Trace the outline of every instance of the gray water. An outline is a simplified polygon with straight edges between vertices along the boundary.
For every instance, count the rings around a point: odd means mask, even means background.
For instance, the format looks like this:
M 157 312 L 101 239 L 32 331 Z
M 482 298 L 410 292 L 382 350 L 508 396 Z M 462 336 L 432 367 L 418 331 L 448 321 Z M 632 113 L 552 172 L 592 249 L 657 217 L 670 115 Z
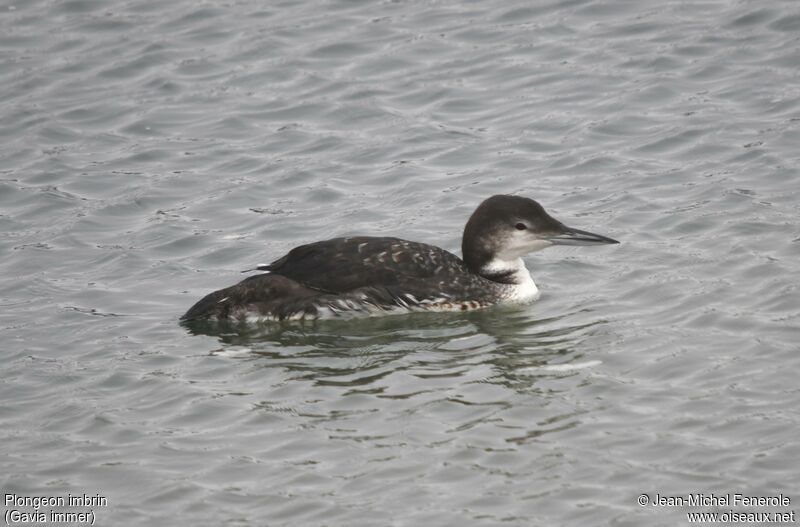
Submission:
M 0 488 L 18 496 L 102 495 L 108 504 L 93 508 L 97 525 L 471 525 L 686 525 L 688 511 L 788 512 L 800 506 L 800 388 L 800 206 L 800 5 L 791 0 L 627 1 L 368 1 L 19 0 L 0 2 L 0 358 Z M 566 224 L 620 239 L 619 246 L 548 249 L 525 258 L 543 296 L 531 306 L 221 331 L 193 331 L 179 326 L 178 317 L 202 295 L 243 279 L 240 272 L 302 243 L 349 234 L 394 235 L 458 250 L 464 221 L 482 199 L 498 192 L 532 196 Z M 789 507 L 641 507 L 637 496 L 737 493 L 790 496 Z

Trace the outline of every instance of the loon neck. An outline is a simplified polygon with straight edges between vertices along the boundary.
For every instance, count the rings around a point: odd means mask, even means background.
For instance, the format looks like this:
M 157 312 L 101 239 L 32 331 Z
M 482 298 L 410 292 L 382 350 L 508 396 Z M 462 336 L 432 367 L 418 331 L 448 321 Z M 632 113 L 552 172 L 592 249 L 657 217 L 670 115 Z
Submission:
M 531 281 L 532 279 L 529 272 L 526 267 L 523 260 L 519 257 L 513 260 L 503 260 L 496 257 L 490 260 L 479 269 L 478 274 L 485 278 L 494 282 L 511 285 L 519 285 Z

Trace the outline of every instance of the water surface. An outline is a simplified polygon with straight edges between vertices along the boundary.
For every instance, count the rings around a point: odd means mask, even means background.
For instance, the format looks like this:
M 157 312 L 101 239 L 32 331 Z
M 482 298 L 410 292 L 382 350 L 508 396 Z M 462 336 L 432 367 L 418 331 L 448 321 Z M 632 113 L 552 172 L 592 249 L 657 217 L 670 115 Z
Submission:
M 110 504 L 95 511 L 98 525 L 184 524 L 189 525 L 683 525 L 688 508 L 639 507 L 638 495 L 741 492 L 758 496 L 784 493 L 797 503 L 800 343 L 798 152 L 800 141 L 800 10 L 794 2 L 564 0 L 540 2 L 166 1 L 29 0 L 0 3 L 0 317 L 3 370 L 0 386 L 1 492 L 22 495 L 102 494 Z M 278 257 L 296 244 L 351 234 L 394 235 L 458 251 L 463 223 L 480 200 L 496 192 L 532 196 L 566 224 L 620 239 L 621 246 L 549 249 L 526 258 L 543 297 L 528 307 L 287 326 L 187 330 L 177 318 L 202 295 L 242 279 L 241 270 Z M 788 508 L 736 509 L 781 512 Z

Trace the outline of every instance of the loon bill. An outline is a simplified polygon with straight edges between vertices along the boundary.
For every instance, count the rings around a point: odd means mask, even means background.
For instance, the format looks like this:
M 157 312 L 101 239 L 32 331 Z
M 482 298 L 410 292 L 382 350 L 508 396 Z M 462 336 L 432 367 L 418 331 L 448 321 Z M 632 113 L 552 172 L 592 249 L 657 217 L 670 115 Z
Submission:
M 266 272 L 248 278 L 233 286 L 210 293 L 194 305 L 180 319 L 184 321 L 205 320 L 257 321 L 328 318 L 347 315 L 371 315 L 428 310 L 464 310 L 481 308 L 500 303 L 528 303 L 538 298 L 539 292 L 521 257 L 526 254 L 553 245 L 595 245 L 620 243 L 611 238 L 568 227 L 547 214 L 540 204 L 529 198 L 507 195 L 495 195 L 482 202 L 470 217 L 463 232 L 462 245 L 463 259 L 436 246 L 389 237 L 356 237 L 336 238 L 300 246 L 268 265 L 261 265 L 254 269 Z

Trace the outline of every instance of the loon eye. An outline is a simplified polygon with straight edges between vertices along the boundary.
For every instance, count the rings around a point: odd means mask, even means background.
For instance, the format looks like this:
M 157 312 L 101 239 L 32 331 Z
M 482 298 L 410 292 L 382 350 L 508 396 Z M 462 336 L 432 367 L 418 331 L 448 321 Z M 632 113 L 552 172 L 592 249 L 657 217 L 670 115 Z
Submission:
M 525 224 L 520 222 L 515 225 L 515 228 L 518 230 L 524 230 L 527 228 Z

